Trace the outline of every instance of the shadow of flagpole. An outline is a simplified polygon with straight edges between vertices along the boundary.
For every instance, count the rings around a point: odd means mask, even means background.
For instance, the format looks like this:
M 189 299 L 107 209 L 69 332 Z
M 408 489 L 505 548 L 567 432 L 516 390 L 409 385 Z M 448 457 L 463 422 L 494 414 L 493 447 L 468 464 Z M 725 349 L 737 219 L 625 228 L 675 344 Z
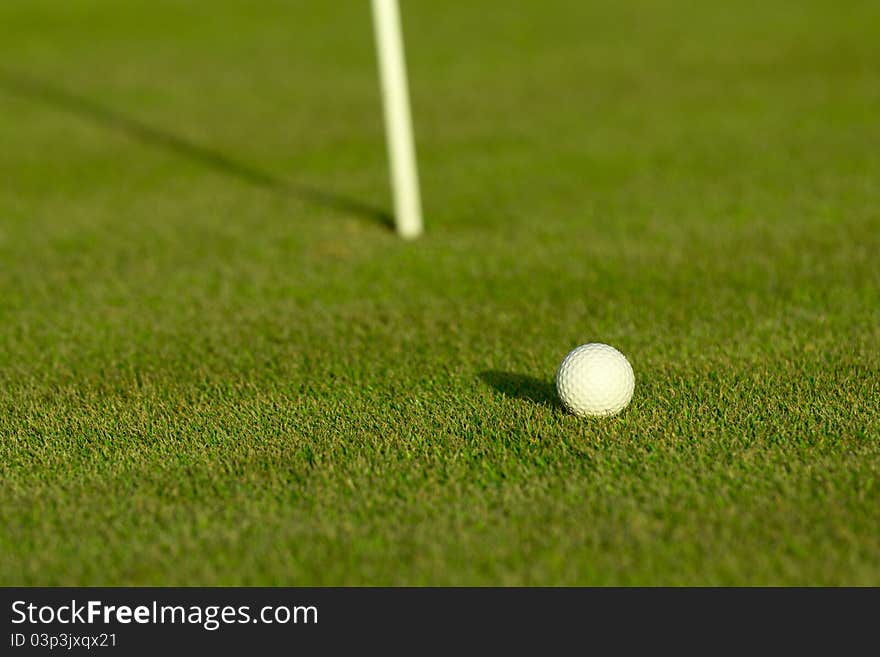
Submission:
M 277 193 L 290 195 L 303 201 L 375 221 L 389 229 L 394 229 L 393 217 L 389 212 L 352 198 L 309 186 L 289 182 L 234 159 L 221 152 L 198 144 L 168 131 L 127 116 L 94 101 L 26 76 L 0 71 L 0 89 L 9 94 L 40 103 L 126 135 L 145 144 L 160 148 L 200 164 L 222 174 L 254 186 Z

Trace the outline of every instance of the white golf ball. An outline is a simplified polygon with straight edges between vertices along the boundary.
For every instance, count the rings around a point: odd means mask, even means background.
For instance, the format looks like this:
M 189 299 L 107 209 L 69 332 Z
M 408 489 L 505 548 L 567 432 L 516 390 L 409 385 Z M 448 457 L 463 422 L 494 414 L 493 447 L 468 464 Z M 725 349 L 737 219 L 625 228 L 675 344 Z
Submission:
M 557 391 L 562 402 L 569 411 L 578 416 L 612 416 L 623 410 L 632 399 L 635 381 L 632 367 L 624 355 L 609 345 L 598 343 L 590 343 L 575 348 L 562 361 L 556 376 Z

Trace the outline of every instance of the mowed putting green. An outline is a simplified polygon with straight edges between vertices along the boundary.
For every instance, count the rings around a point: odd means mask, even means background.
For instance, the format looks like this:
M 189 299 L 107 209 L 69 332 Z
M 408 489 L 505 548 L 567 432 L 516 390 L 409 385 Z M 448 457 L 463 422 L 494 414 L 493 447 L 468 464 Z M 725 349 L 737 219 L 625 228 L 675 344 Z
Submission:
M 427 234 L 415 243 L 400 241 L 389 227 L 390 201 L 369 3 L 211 2 L 77 0 L 15 0 L 0 8 L 0 584 L 215 585 L 880 584 L 880 6 L 873 2 L 742 2 L 725 8 L 680 1 L 610 3 L 406 2 L 403 8 Z M 609 343 L 628 355 L 636 375 L 635 397 L 620 417 L 601 420 L 576 419 L 559 408 L 552 383 L 557 364 L 574 345 L 592 341 Z

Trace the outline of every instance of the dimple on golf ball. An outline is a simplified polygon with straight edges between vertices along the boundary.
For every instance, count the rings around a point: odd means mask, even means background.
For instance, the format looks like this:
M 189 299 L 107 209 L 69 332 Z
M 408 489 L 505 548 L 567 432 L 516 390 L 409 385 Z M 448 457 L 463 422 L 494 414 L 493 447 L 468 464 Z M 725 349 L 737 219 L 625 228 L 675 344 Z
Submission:
M 624 409 L 632 399 L 635 381 L 632 368 L 626 357 L 616 349 L 608 345 L 600 343 L 590 343 L 578 347 L 568 353 L 560 365 L 556 378 L 557 392 L 565 407 L 572 413 L 578 416 L 610 416 L 615 415 Z

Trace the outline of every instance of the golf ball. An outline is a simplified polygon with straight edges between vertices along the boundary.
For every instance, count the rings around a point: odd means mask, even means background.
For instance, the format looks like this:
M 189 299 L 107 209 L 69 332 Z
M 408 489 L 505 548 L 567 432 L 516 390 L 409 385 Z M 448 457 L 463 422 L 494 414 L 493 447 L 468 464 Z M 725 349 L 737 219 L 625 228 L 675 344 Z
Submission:
M 616 349 L 608 345 L 599 343 L 590 343 L 575 348 L 564 358 L 557 372 L 556 381 L 558 395 L 566 408 L 576 416 L 612 416 L 623 410 L 629 403 L 633 395 L 635 379 L 631 365 L 625 356 Z

